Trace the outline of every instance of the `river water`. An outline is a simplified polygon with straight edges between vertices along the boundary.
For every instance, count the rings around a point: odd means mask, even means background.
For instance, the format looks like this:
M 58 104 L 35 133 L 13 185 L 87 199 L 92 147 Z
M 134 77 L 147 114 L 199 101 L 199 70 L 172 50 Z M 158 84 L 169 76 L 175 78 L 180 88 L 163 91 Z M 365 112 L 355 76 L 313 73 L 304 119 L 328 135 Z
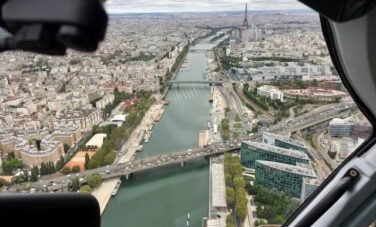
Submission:
M 136 174 L 129 181 L 124 181 L 116 197 L 111 199 L 102 217 L 102 227 L 182 227 L 188 225 L 187 220 L 188 212 L 190 215 L 189 226 L 196 227 L 201 226 L 202 218 L 208 216 L 208 188 L 209 168 L 207 160 L 199 160 L 187 163 L 183 169 L 178 165 L 161 168 Z M 199 131 L 207 128 L 211 105 L 209 101 L 210 89 L 209 85 L 179 85 L 175 85 L 168 91 L 167 98 L 170 102 L 160 122 L 155 125 L 149 143 L 145 143 L 143 152 L 139 153 L 137 158 L 143 158 L 190 148 L 198 146 Z M 187 56 L 187 64 L 177 76 L 176 80 L 201 80 L 207 66 L 207 51 L 213 45 L 199 44 L 191 48 Z

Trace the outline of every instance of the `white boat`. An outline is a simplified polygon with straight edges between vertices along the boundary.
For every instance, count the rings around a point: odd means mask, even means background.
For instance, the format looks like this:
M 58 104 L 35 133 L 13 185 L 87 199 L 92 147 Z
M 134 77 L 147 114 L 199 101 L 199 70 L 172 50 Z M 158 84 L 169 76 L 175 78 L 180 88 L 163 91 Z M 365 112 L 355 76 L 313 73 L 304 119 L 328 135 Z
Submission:
M 152 131 L 146 131 L 144 137 L 144 142 L 147 143 L 148 143 L 152 133 Z
M 121 180 L 119 179 L 116 184 L 114 189 L 111 194 L 113 197 L 116 196 L 121 184 Z

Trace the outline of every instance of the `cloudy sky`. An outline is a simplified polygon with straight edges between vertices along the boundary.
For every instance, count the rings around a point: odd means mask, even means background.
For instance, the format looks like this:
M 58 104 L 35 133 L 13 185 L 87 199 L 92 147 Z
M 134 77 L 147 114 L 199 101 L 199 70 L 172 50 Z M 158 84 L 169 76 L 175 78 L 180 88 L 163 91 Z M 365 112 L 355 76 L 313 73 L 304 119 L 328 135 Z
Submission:
M 172 12 L 197 12 L 220 11 L 230 11 L 243 10 L 246 2 L 248 2 L 248 6 L 250 10 L 267 10 L 290 9 L 306 9 L 303 5 L 296 0 L 107 0 L 106 5 L 107 11 L 111 13 L 127 13 Z

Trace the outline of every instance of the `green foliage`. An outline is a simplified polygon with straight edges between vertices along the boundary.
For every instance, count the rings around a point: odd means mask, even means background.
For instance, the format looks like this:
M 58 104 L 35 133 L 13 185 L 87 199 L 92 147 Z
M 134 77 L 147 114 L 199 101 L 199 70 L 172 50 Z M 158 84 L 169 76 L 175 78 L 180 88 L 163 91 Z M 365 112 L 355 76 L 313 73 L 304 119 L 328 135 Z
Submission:
M 226 221 L 226 227 L 235 227 L 235 225 L 234 225 L 232 216 L 229 214 L 228 216 L 227 214 Z
M 72 180 L 71 191 L 73 192 L 77 192 L 80 188 L 79 178 L 77 177 L 76 177 Z
M 71 173 L 76 173 L 80 172 L 80 166 L 73 166 L 71 170 L 73 172 Z
M 38 181 L 39 170 L 38 166 L 33 166 L 31 170 L 31 174 L 30 178 L 31 178 L 30 180 L 34 182 Z
M 233 207 L 235 203 L 235 191 L 234 189 L 230 187 L 226 187 L 226 201 L 229 206 L 229 207 Z
M 243 170 L 240 161 L 239 157 L 235 157 L 230 154 L 225 154 L 224 163 L 224 167 L 226 186 L 226 200 L 229 207 L 235 209 L 236 218 L 243 222 L 246 216 L 247 212 L 247 205 L 248 199 L 247 201 L 246 191 L 244 190 L 245 182 L 242 176 L 242 172 Z M 235 198 L 235 203 L 233 202 Z
M 98 174 L 93 174 L 87 177 L 87 184 L 91 186 L 93 188 L 97 187 L 98 186 L 102 183 L 102 179 L 100 175 Z
M 59 157 L 61 158 L 56 162 L 56 171 L 58 171 L 62 169 L 65 164 L 65 160 L 63 156 Z
M 221 132 L 223 140 L 229 140 L 230 138 L 229 122 L 230 121 L 226 118 L 224 118 L 223 120 L 222 118 L 221 125 Z
M 69 145 L 64 143 L 64 153 L 66 154 L 70 148 L 70 146 Z
M 102 133 L 106 134 L 108 138 L 110 136 L 113 129 L 117 127 L 116 125 L 108 125 L 101 127 L 97 125 L 95 125 L 94 127 L 93 125 L 92 133 L 93 135 L 97 134 Z
M 104 160 L 103 164 L 105 165 L 109 165 L 113 163 L 116 158 L 116 152 L 114 151 L 110 151 L 109 153 L 104 156 Z
M 188 52 L 190 44 L 188 43 L 183 49 L 183 51 L 179 53 L 178 57 L 177 57 L 175 62 L 172 68 L 171 69 L 172 73 L 178 72 L 177 71 L 182 63 L 183 63 L 186 56 Z
M 72 173 L 71 172 L 71 168 L 67 166 L 65 167 L 61 170 L 61 173 L 66 174 Z
M 241 59 L 238 57 L 227 56 L 223 56 L 222 58 L 221 56 L 221 62 L 222 66 L 225 70 L 229 70 L 233 67 L 238 68 L 240 67 L 240 64 L 239 63 Z
M 238 177 L 234 177 L 233 181 L 235 188 L 236 189 L 245 188 L 245 182 L 243 178 L 244 177 L 242 177 L 236 176 Z
M 88 169 L 92 169 L 100 167 L 99 166 L 99 162 L 97 158 L 97 157 L 92 156 L 94 157 L 89 161 L 88 165 Z
M 302 60 L 298 58 L 294 59 L 296 58 L 292 58 L 280 57 L 273 56 L 271 57 L 250 57 L 249 60 L 254 61 L 270 61 L 287 62 L 299 62 Z
M 249 99 L 256 104 L 261 108 L 266 111 L 270 110 L 266 103 L 264 99 L 263 98 L 265 97 L 262 97 L 258 98 L 256 93 L 254 92 L 249 91 L 249 86 L 248 84 L 244 84 L 243 87 L 243 94 Z
M 9 155 L 8 155 L 7 159 L 3 161 L 2 166 L 3 174 L 8 175 L 12 175 L 13 170 L 17 169 L 22 168 L 23 164 L 22 161 L 14 158 L 14 153 Z
M 242 124 L 240 122 L 236 122 L 235 124 L 234 122 L 234 128 L 239 128 L 237 129 L 242 128 Z
M 78 190 L 82 193 L 90 193 L 88 194 L 92 193 L 93 190 L 89 185 L 85 185 L 83 186 Z
M 116 90 L 115 89 L 114 95 L 114 99 L 111 110 L 112 109 L 122 102 L 126 100 L 130 100 L 134 98 L 134 94 L 127 93 L 123 92 L 119 92 Z
M 56 167 L 53 162 L 48 162 L 46 163 L 42 162 L 41 164 L 40 171 L 40 175 L 44 176 L 45 175 L 54 174 L 56 171 Z
M 125 121 L 121 127 L 117 127 L 113 125 L 109 125 L 104 127 L 94 126 L 93 129 L 93 134 L 102 133 L 106 133 L 107 137 L 104 141 L 102 146 L 91 159 L 85 157 L 85 166 L 90 169 L 112 164 L 116 157 L 115 148 L 115 143 L 118 141 L 126 141 L 131 133 L 140 123 L 145 114 L 150 107 L 155 101 L 155 98 L 151 96 L 151 92 L 140 91 L 133 95 L 132 94 L 132 98 L 136 97 L 140 100 L 135 103 L 129 111 L 129 114 Z M 121 97 L 117 99 L 121 100 L 126 93 L 119 93 Z
M 87 152 L 85 155 L 85 169 L 88 169 L 88 165 L 90 160 L 89 154 Z
M 141 53 L 139 56 L 130 58 L 129 60 L 132 61 L 149 61 L 155 58 L 155 55 L 149 54 Z
M 214 42 L 222 38 L 227 34 L 224 33 L 222 34 L 221 34 L 212 38 L 210 41 L 210 42 Z
M 257 185 L 252 186 L 247 184 L 247 189 L 249 193 L 255 195 L 253 197 L 257 207 L 257 214 L 259 218 L 267 219 L 269 224 L 283 224 L 286 219 L 297 209 L 299 205 L 298 201 L 293 199 L 290 195 L 278 191 L 274 189 L 270 190 Z

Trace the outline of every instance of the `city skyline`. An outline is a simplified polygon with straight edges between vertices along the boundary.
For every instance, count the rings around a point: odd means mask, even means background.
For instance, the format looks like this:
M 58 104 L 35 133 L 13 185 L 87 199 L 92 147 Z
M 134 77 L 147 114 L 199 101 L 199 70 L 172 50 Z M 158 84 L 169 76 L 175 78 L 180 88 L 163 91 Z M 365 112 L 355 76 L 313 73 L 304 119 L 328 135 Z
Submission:
M 189 0 L 156 0 L 158 1 L 146 0 L 137 1 L 135 0 L 126 1 L 116 0 L 108 0 L 105 4 L 106 9 L 110 14 L 133 13 L 162 13 L 185 12 L 214 12 L 237 11 L 243 11 L 246 3 L 248 3 L 249 11 L 276 10 L 295 10 L 300 9 L 309 10 L 306 6 L 299 2 L 294 0 L 249 0 L 251 1 L 237 0 L 230 1 L 226 0 L 199 0 L 195 1 Z

